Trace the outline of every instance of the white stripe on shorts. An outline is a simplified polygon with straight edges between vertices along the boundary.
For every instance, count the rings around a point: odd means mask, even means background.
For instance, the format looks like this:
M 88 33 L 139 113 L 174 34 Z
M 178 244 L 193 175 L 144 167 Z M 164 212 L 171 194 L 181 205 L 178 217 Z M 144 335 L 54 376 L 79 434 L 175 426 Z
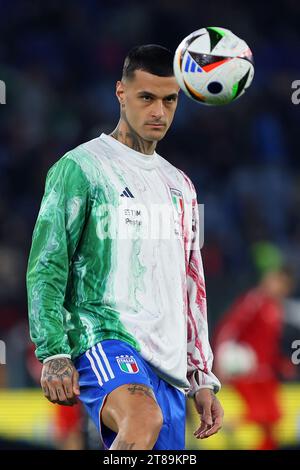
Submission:
M 103 349 L 101 344 L 99 343 L 98 342 L 97 346 L 101 356 L 102 357 L 108 371 L 112 379 L 116 377 L 115 376 L 111 367 L 109 363 L 108 359 L 104 350 Z
M 108 377 L 105 371 L 101 362 L 101 360 L 99 356 L 94 345 L 92 348 L 92 354 L 97 363 L 101 373 L 103 377 L 105 382 L 108 382 Z
M 89 351 L 86 351 L 86 355 L 96 376 L 99 384 L 101 387 L 103 384 L 103 383 L 100 376 L 98 371 L 95 365 L 94 359 L 91 357 Z

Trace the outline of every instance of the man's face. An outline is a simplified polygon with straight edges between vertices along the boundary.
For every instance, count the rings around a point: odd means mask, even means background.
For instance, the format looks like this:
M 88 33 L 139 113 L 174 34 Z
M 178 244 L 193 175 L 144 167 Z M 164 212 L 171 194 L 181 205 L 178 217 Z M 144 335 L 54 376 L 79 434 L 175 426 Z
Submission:
M 141 70 L 136 70 L 133 78 L 122 82 L 117 82 L 117 95 L 122 106 L 121 111 L 123 118 L 132 129 L 143 139 L 147 141 L 159 141 L 164 137 L 172 122 L 177 105 L 179 87 L 174 77 L 160 77 Z
M 276 272 L 277 271 L 266 274 L 265 278 L 265 282 L 267 285 L 269 291 L 273 296 L 277 298 L 282 299 L 289 296 L 293 291 L 295 286 L 292 277 L 284 272 L 280 271 Z

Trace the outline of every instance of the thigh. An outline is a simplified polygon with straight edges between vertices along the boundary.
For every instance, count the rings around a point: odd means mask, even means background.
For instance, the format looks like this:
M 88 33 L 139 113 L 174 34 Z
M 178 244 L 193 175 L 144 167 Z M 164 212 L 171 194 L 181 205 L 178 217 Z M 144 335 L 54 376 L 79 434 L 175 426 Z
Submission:
M 160 410 L 153 390 L 150 386 L 143 383 L 128 383 L 118 387 L 108 395 L 101 411 L 101 420 L 104 425 L 117 433 L 122 423 L 127 420 L 135 423 L 137 427 L 143 426 L 143 423 L 146 423 L 149 417 Z
M 134 384 L 148 387 L 148 400 L 155 401 L 151 397 L 153 385 L 147 369 L 143 360 L 137 351 L 128 344 L 124 342 L 116 340 L 106 340 L 92 347 L 81 356 L 74 361 L 75 366 L 79 373 L 80 399 L 82 401 L 100 433 L 104 446 L 109 448 L 114 439 L 117 428 L 116 416 L 111 412 L 114 405 L 117 414 L 121 415 L 124 409 L 124 403 L 129 400 L 132 394 L 140 399 L 145 393 L 137 390 L 133 391 Z M 121 391 L 130 385 L 132 390 L 127 390 L 125 396 Z M 103 415 L 105 422 L 102 422 Z

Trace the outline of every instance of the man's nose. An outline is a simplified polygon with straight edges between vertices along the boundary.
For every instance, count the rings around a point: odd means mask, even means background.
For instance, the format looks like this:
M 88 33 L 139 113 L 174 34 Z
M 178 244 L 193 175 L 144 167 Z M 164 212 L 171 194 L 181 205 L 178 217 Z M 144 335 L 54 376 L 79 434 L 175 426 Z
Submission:
M 164 114 L 164 108 L 162 100 L 156 100 L 153 104 L 153 105 L 151 109 L 151 113 L 153 117 L 159 118 L 163 116 Z

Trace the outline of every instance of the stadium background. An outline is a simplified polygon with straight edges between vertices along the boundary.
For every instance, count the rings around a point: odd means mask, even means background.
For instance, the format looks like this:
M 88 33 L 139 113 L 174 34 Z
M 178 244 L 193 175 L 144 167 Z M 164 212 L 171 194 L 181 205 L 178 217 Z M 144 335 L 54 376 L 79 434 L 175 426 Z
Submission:
M 190 175 L 195 184 L 200 202 L 205 204 L 205 240 L 203 254 L 206 275 L 210 332 L 235 296 L 255 283 L 259 260 L 253 256 L 254 247 L 263 242 L 280 249 L 285 259 L 293 265 L 297 274 L 297 287 L 293 300 L 293 322 L 287 323 L 294 339 L 300 339 L 299 273 L 300 247 L 300 160 L 298 155 L 300 108 L 291 103 L 292 82 L 300 78 L 298 59 L 300 42 L 299 32 L 300 4 L 297 0 L 287 0 L 283 3 L 272 2 L 272 7 L 257 0 L 249 2 L 202 2 L 167 0 L 146 2 L 81 0 L 41 2 L 0 0 L 0 79 L 5 81 L 7 90 L 6 103 L 0 108 L 0 338 L 6 345 L 6 365 L 0 365 L 0 438 L 3 446 L 55 446 L 54 406 L 44 400 L 36 382 L 38 371 L 32 355 L 28 333 L 25 275 L 33 228 L 39 208 L 48 168 L 69 149 L 106 131 L 113 130 L 118 118 L 118 105 L 114 95 L 115 81 L 119 79 L 123 59 L 128 49 L 137 44 L 158 43 L 174 50 L 183 37 L 198 28 L 211 25 L 227 27 L 247 41 L 253 52 L 255 60 L 255 75 L 253 84 L 245 96 L 232 105 L 210 109 L 196 104 L 182 95 L 173 127 L 158 148 L 159 153 Z M 241 413 L 243 405 L 230 387 L 225 386 L 220 394 L 226 414 L 224 431 L 215 437 L 199 442 L 192 438 L 192 429 L 196 418 L 191 409 L 188 416 L 188 448 L 256 448 L 260 433 L 253 424 L 232 429 L 231 423 Z M 282 387 L 283 418 L 278 433 L 282 447 L 297 446 L 300 442 L 299 365 L 296 376 Z M 282 348 L 291 356 L 291 342 L 282 343 Z M 267 257 L 267 251 L 261 251 L 260 257 Z

